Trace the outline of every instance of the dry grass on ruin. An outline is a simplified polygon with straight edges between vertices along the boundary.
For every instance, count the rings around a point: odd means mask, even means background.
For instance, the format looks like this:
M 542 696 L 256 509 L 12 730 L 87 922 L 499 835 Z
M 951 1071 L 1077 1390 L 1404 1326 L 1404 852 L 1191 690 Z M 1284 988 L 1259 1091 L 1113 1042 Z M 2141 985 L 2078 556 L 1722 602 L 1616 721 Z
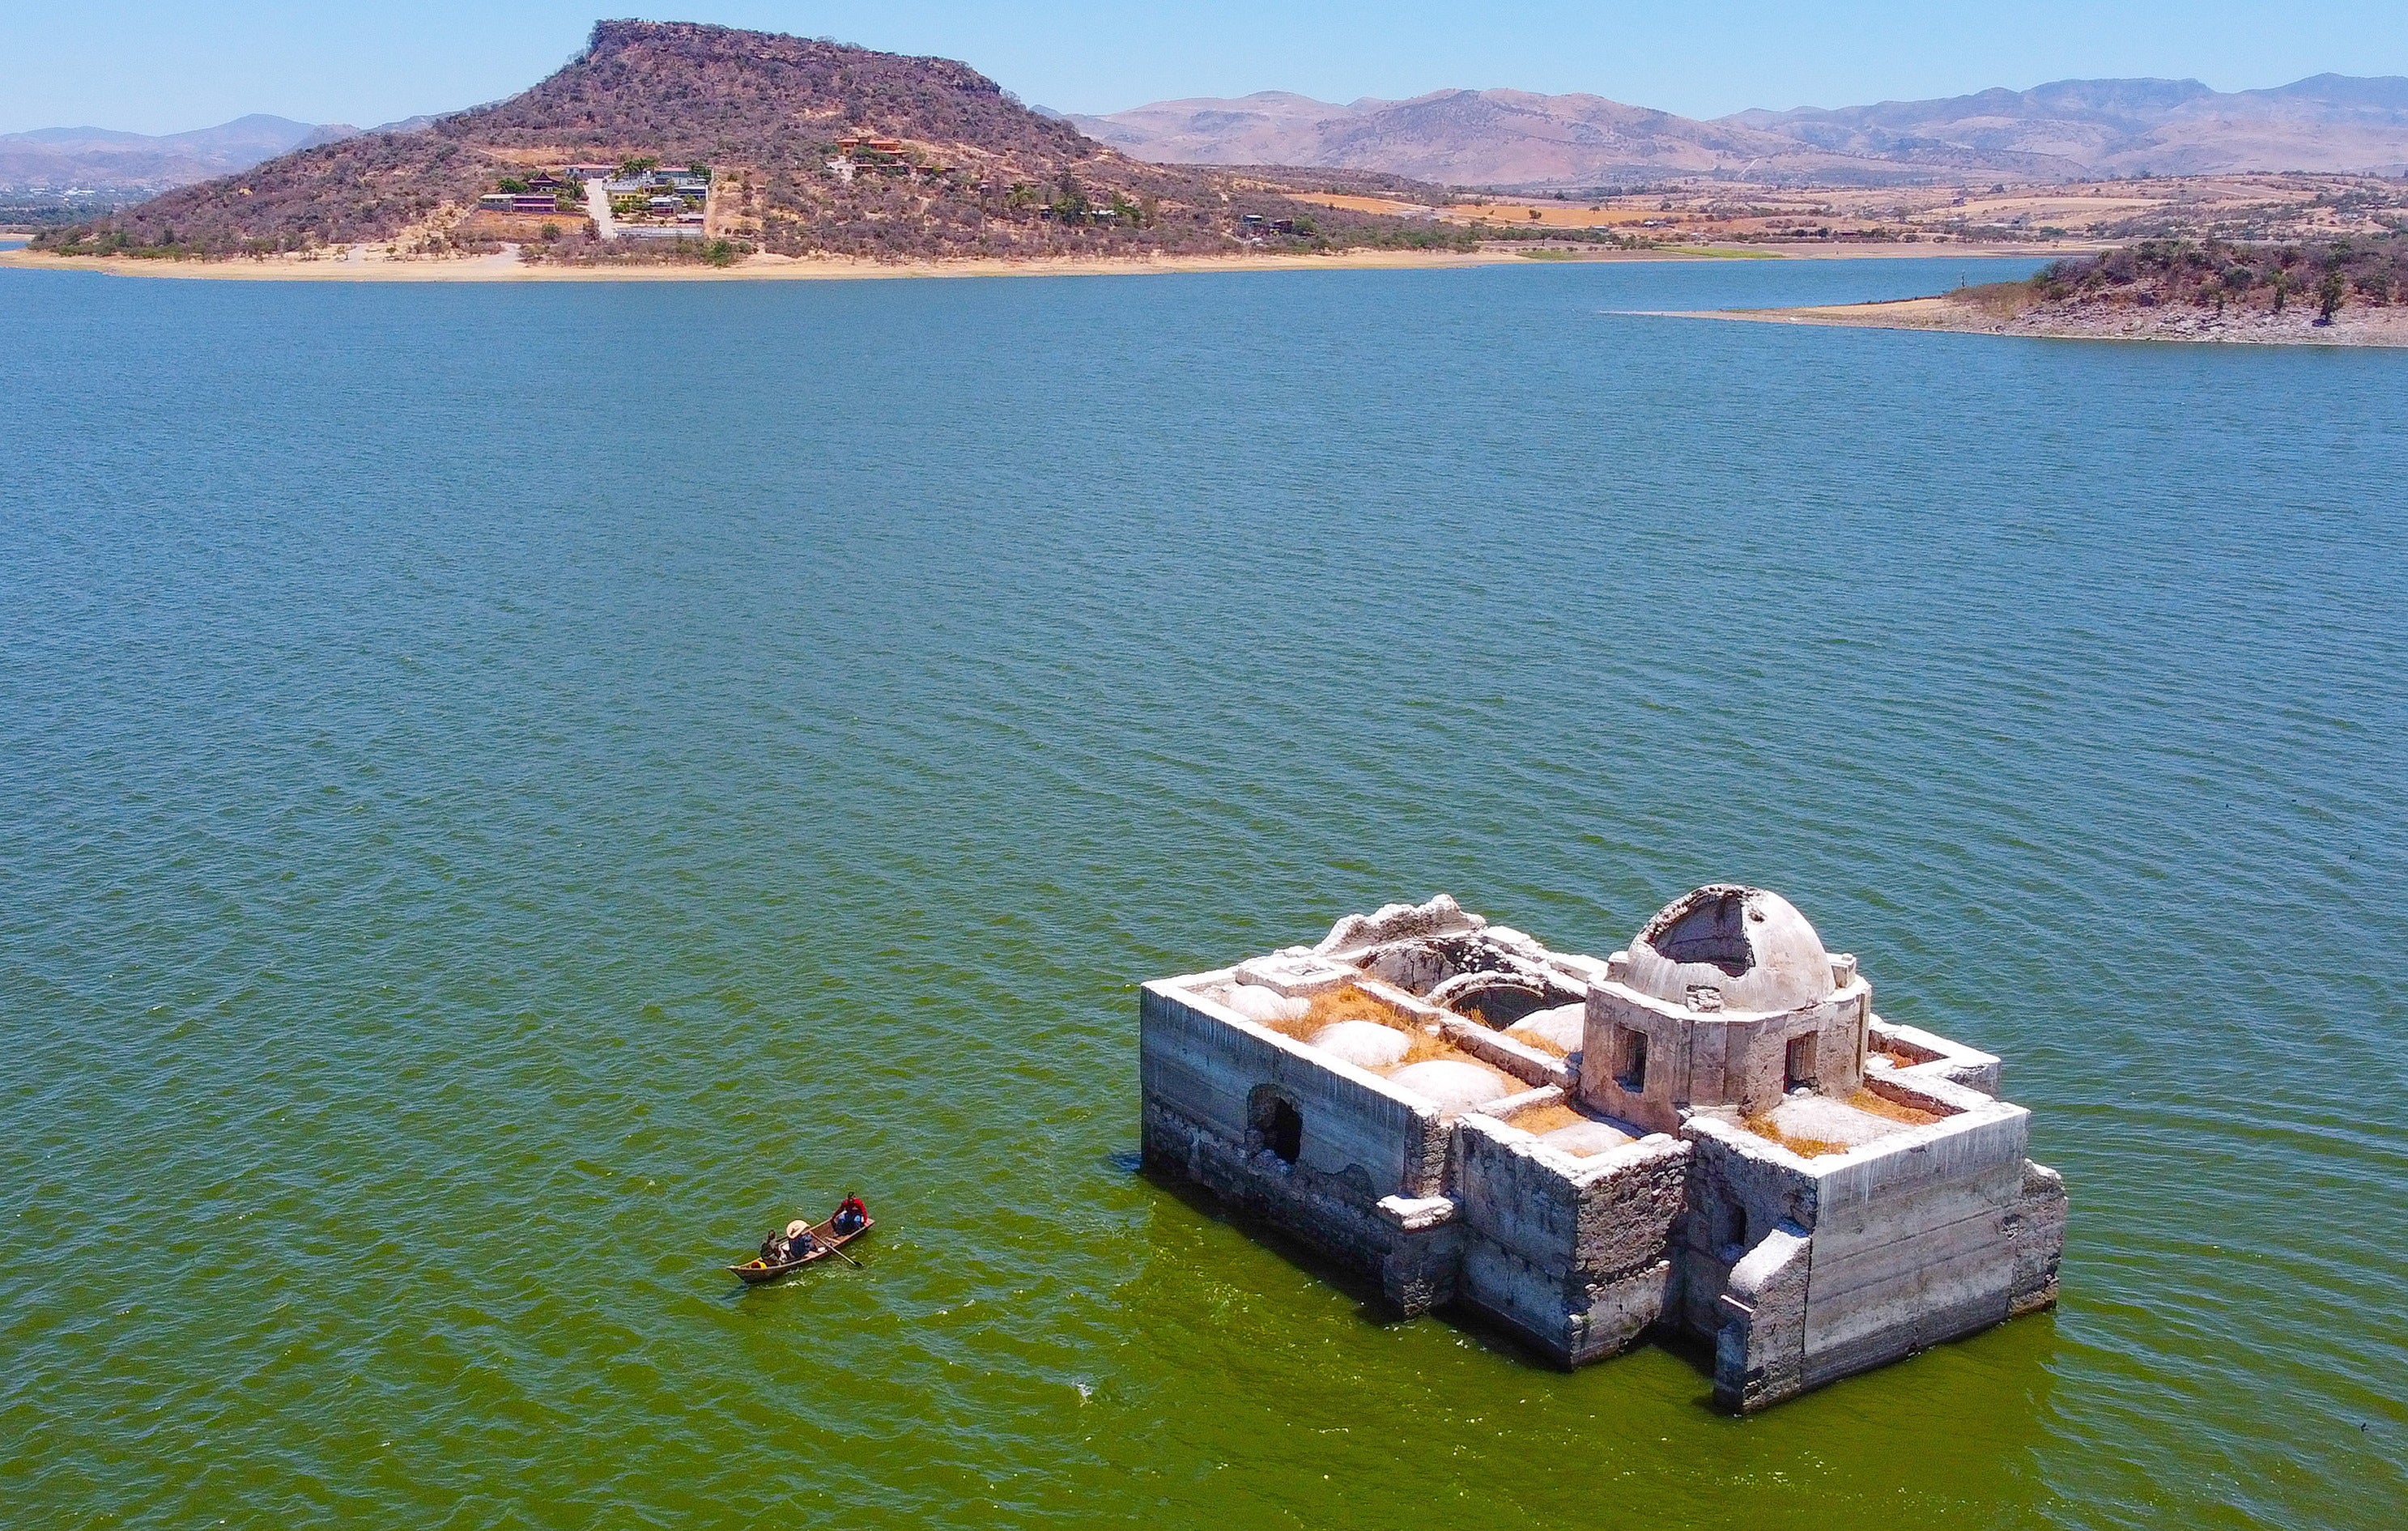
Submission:
M 1538 1136 L 1562 1128 L 1586 1123 L 1592 1120 L 1567 1105 L 1559 1102 L 1532 1108 L 1514 1113 L 1508 1124 Z
M 1863 1113 L 1907 1126 L 1921 1126 L 1945 1119 L 1943 1114 L 1895 1102 L 1861 1086 L 1842 1103 Z M 1791 1135 L 1784 1131 L 1769 1115 L 1746 1117 L 1742 1123 L 1752 1134 L 1780 1145 L 1799 1156 L 1809 1158 L 1849 1152 L 1855 1145 Z
M 1408 1037 L 1408 1052 L 1394 1068 L 1434 1060 L 1469 1063 L 1502 1074 L 1507 1071 L 1454 1047 L 1429 1029 L 1429 1023 L 1354 985 L 1347 984 L 1309 997 L 1307 1010 L 1301 1017 L 1267 1023 L 1269 1029 L 1309 1045 L 1312 1037 L 1326 1026 L 1345 1021 L 1366 1021 L 1396 1030 Z
M 1894 1101 L 1860 1086 L 1847 1101 L 1847 1105 L 1865 1113 L 1909 1125 L 1923 1125 L 1943 1120 L 1943 1113 L 1926 1110 Z
M 1778 1145 L 1801 1157 L 1810 1158 L 1847 1152 L 1853 1145 L 1787 1134 L 1767 1116 L 1745 1117 L 1742 1123 L 1750 1133 Z
M 1386 1002 L 1351 984 L 1332 989 L 1309 997 L 1305 1012 L 1298 1017 L 1265 1023 L 1269 1028 L 1298 1041 L 1309 1041 L 1312 1036 L 1328 1025 L 1346 1021 L 1367 1021 L 1398 1030 L 1418 1031 L 1417 1020 Z

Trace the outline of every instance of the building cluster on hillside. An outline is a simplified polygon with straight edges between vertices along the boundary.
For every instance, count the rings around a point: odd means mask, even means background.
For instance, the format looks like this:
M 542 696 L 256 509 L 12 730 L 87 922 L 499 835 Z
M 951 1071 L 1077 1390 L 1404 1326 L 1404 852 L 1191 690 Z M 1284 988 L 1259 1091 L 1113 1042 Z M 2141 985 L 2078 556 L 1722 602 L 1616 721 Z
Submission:
M 477 211 L 528 219 L 537 216 L 593 219 L 593 232 L 605 238 L 700 238 L 707 228 L 713 180 L 710 172 L 699 165 L 681 169 L 660 169 L 645 160 L 610 164 L 576 164 L 502 176 L 494 191 L 480 195 Z
M 648 168 L 623 174 L 615 171 L 601 185 L 620 234 L 642 236 L 665 233 L 676 236 L 699 236 L 707 221 L 707 207 L 711 183 L 709 176 L 695 169 L 678 171 Z
M 568 173 L 542 171 L 521 178 L 505 178 L 496 191 L 480 195 L 479 202 L 480 210 L 516 214 L 539 214 L 572 213 L 579 211 L 577 183 Z
M 2027 1158 L 2029 1112 L 2001 1099 L 1999 1058 L 1871 1013 L 1871 987 L 1852 955 L 1830 953 L 1797 909 L 1762 889 L 1710 884 L 1673 902 L 1607 959 L 1557 952 L 1440 898 L 1342 919 L 1320 943 L 1142 987 L 1140 1046 L 1143 1158 L 1370 1278 L 1407 1316 L 1449 1303 L 1510 1327 L 1559 1365 L 1576 1366 L 1623 1351 L 1654 1333 L 1689 1336 L 1712 1348 L 1716 1401 L 1742 1412 L 2055 1303 L 2068 1203 L 2059 1176 Z
M 903 140 L 890 136 L 858 133 L 839 137 L 825 163 L 828 172 L 841 181 L 851 184 L 857 175 L 874 175 L 905 179 L 931 178 L 948 174 L 948 166 L 916 160 L 910 147 Z

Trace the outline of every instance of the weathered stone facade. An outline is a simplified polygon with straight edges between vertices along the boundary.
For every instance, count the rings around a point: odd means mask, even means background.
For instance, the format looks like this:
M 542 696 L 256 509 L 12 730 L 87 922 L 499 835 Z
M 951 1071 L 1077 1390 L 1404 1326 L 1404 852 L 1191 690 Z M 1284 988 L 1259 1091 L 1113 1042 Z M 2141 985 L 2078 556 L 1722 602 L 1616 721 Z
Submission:
M 1558 952 L 1440 899 L 1343 919 L 1324 940 L 1217 971 L 1146 983 L 1140 1006 L 1144 1158 L 1369 1277 L 1405 1315 L 1453 1303 L 1509 1326 L 1566 1366 L 1611 1355 L 1658 1331 L 1683 1331 L 1713 1346 L 1717 1402 L 1742 1412 L 2055 1302 L 2067 1203 L 2059 1177 L 2027 1159 L 2028 1112 L 1999 1098 L 1999 1059 L 1872 1015 L 1870 983 L 1784 900 L 1759 890 L 1713 885 L 1673 903 L 1606 961 Z

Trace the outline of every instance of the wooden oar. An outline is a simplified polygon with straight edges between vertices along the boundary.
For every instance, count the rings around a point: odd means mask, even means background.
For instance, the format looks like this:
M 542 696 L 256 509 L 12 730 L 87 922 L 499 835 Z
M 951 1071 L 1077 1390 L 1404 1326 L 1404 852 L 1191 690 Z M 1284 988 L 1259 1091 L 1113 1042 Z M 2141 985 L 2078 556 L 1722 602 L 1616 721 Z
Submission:
M 837 1243 L 831 1241 L 826 1246 L 828 1252 L 846 1261 L 846 1263 L 857 1269 L 862 1268 L 857 1262 L 844 1252 Z M 833 1230 L 831 1225 L 831 1235 Z

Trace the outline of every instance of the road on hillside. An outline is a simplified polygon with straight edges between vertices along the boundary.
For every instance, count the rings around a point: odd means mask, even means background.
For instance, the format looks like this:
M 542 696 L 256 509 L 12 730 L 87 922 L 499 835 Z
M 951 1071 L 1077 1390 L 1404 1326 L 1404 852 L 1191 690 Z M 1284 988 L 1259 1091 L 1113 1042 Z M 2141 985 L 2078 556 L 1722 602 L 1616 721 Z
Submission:
M 589 216 L 595 224 L 597 238 L 607 241 L 616 238 L 617 231 L 612 216 L 605 180 L 592 178 L 584 182 L 586 204 Z

